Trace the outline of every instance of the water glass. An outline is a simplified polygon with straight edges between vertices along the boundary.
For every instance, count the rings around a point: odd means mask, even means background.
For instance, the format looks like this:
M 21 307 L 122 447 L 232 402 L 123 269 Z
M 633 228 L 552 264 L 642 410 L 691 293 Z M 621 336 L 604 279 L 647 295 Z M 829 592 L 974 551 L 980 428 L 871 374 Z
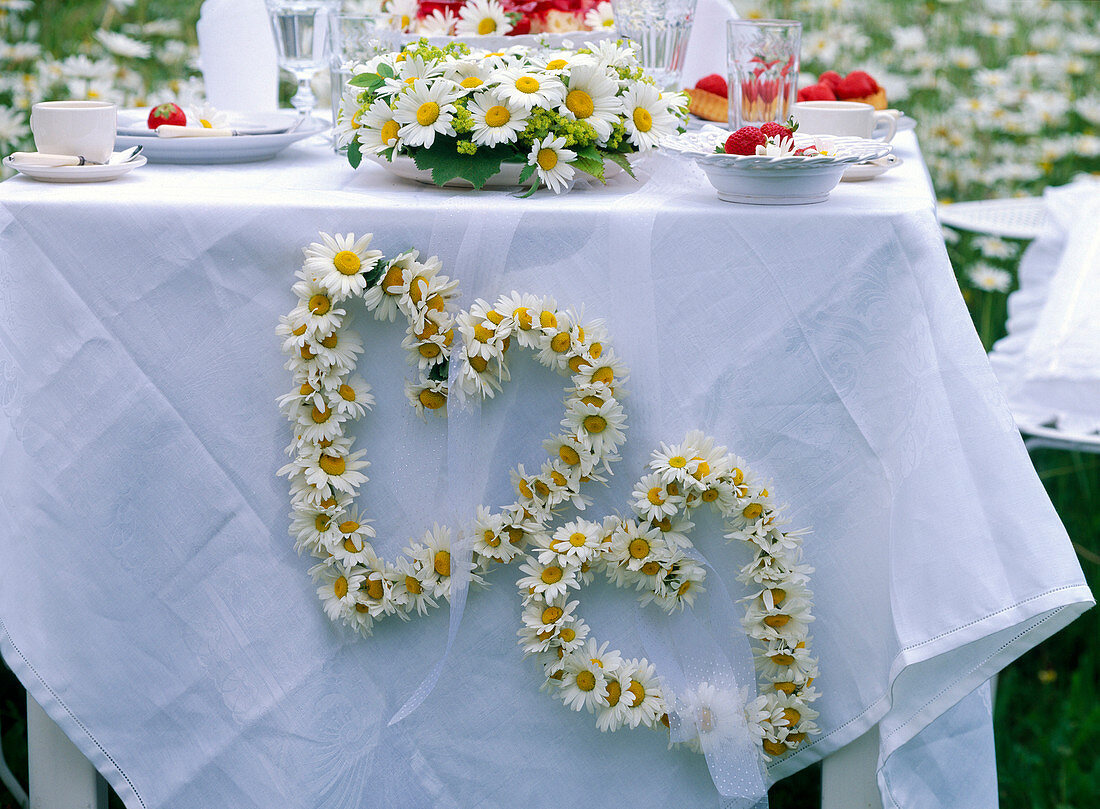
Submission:
M 728 124 L 733 130 L 748 125 L 757 126 L 770 121 L 784 123 L 792 111 L 796 99 L 800 58 L 801 22 L 787 20 L 728 20 L 727 25 L 727 61 L 729 88 Z
M 374 56 L 400 48 L 400 43 L 395 41 L 394 33 L 386 23 L 385 16 L 380 12 L 375 15 L 356 15 L 340 14 L 335 17 L 329 30 L 329 60 L 332 113 L 333 124 L 338 123 L 342 96 L 352 75 L 352 67 L 357 63 L 366 61 Z M 336 148 L 336 137 L 334 133 L 334 148 Z
M 291 73 L 297 81 L 298 89 L 290 102 L 302 116 L 309 116 L 316 104 L 316 99 L 310 86 L 311 79 L 326 63 L 329 19 L 339 10 L 341 0 L 266 0 L 266 5 L 273 30 L 279 66 Z
M 662 89 L 678 89 L 695 11 L 696 0 L 611 0 L 616 29 L 621 36 L 628 38 L 638 45 L 641 65 Z

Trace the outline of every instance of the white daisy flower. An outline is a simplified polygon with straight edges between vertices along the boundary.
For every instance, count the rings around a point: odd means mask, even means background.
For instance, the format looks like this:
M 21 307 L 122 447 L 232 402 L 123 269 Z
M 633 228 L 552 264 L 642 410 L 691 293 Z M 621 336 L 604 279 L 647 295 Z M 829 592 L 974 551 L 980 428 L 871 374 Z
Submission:
M 299 305 L 289 314 L 290 318 L 306 325 L 306 335 L 311 336 L 318 333 L 327 334 L 341 325 L 347 311 L 334 301 L 327 286 L 320 280 L 308 272 L 302 274 L 306 277 L 294 284 L 292 291 L 299 297 Z
M 394 111 L 394 119 L 401 124 L 399 135 L 404 143 L 413 146 L 431 147 L 437 134 L 455 136 L 455 131 L 451 123 L 456 109 L 454 102 L 459 96 L 454 84 L 444 80 L 429 81 L 419 79 L 414 81 L 410 88 L 399 96 Z
M 614 41 L 609 39 L 594 43 L 588 43 L 587 47 L 601 67 L 620 68 L 627 68 L 632 69 L 639 66 L 637 53 L 633 44 L 628 40 L 622 40 Z
M 673 561 L 672 550 L 659 531 L 646 525 L 640 525 L 633 520 L 624 520 L 611 536 L 611 541 L 606 551 L 608 562 L 636 572 L 649 563 L 657 563 L 663 571 Z
M 369 153 L 380 154 L 391 147 L 395 147 L 395 154 L 401 143 L 399 136 L 400 125 L 394 117 L 394 112 L 386 101 L 377 98 L 364 110 L 357 110 L 352 116 L 352 126 L 355 127 L 355 116 L 359 117 L 357 128 L 357 136 L 363 149 Z
M 444 10 L 434 9 L 431 14 L 417 22 L 417 33 L 425 37 L 442 36 L 454 36 L 457 19 L 452 11 L 448 8 Z
M 606 144 L 612 133 L 612 125 L 618 121 L 622 110 L 622 103 L 618 97 L 619 85 L 618 80 L 608 75 L 607 70 L 596 65 L 582 65 L 574 67 L 569 73 L 567 92 L 563 103 L 557 108 L 557 112 L 568 118 L 588 123 L 595 129 L 599 143 Z
M 491 147 L 504 143 L 511 143 L 517 141 L 519 135 L 525 128 L 530 111 L 497 95 L 490 90 L 476 95 L 468 102 L 468 109 L 474 121 L 472 139 L 474 143 Z
M 485 507 L 478 505 L 474 528 L 474 542 L 473 551 L 476 556 L 484 557 L 504 563 L 510 562 L 514 557 L 520 553 L 520 549 L 511 542 L 505 515 L 501 513 L 493 514 Z
M 569 589 L 580 589 L 580 584 L 577 579 L 580 564 L 571 564 L 561 560 L 556 560 L 548 564 L 543 564 L 529 559 L 527 563 L 521 565 L 520 570 L 527 575 L 518 581 L 517 585 L 526 603 L 537 598 L 549 602 L 565 596 Z
M 614 452 L 625 440 L 624 430 L 626 419 L 621 406 L 617 400 L 610 399 L 599 405 L 571 399 L 566 417 L 561 425 L 575 435 L 580 443 L 590 448 L 592 452 L 599 456 L 605 456 Z
M 585 709 L 592 713 L 601 700 L 607 701 L 607 688 L 608 672 L 597 658 L 586 656 L 587 647 L 595 643 L 590 638 L 587 645 L 573 652 L 565 654 L 561 662 L 562 677 L 559 687 L 559 696 L 568 708 L 578 711 Z
M 553 533 L 550 549 L 555 553 L 567 559 L 575 560 L 579 563 L 591 562 L 602 553 L 602 547 L 603 533 L 602 524 L 590 522 L 585 520 L 575 520 L 564 525 Z
M 565 99 L 565 86 L 557 76 L 541 71 L 524 67 L 510 67 L 492 72 L 490 79 L 498 83 L 496 90 L 500 96 L 527 110 L 537 106 L 553 109 Z
M 384 267 L 378 282 L 366 290 L 362 298 L 368 311 L 373 311 L 376 319 L 394 321 L 399 311 L 398 303 L 402 294 L 406 291 L 402 281 L 405 271 L 420 265 L 417 261 L 419 254 L 417 250 L 411 249 L 390 260 Z
M 426 417 L 426 411 L 438 411 L 445 416 L 448 391 L 447 381 L 439 381 L 422 379 L 417 383 L 407 382 L 405 386 L 406 398 L 419 416 Z
M 604 0 L 595 7 L 589 10 L 585 16 L 585 24 L 589 30 L 597 31 L 606 28 L 614 28 L 614 22 L 612 5 L 608 0 Z
M 324 548 L 338 529 L 333 524 L 332 515 L 320 507 L 306 507 L 295 509 L 289 530 L 290 535 L 296 538 L 295 549 L 300 555 L 304 549 L 310 553 L 319 548 Z
M 566 137 L 562 136 L 555 138 L 552 132 L 540 140 L 536 139 L 528 156 L 528 164 L 535 166 L 538 178 L 554 192 L 559 193 L 567 188 L 575 173 L 574 167 L 570 164 L 577 156 L 574 151 L 565 148 Z
M 655 672 L 654 666 L 644 659 L 635 659 L 623 662 L 622 666 L 629 671 L 630 681 L 621 699 L 630 703 L 626 706 L 630 709 L 628 721 L 632 728 L 641 725 L 653 728 L 667 712 L 667 707 L 660 681 Z
M 694 688 L 676 696 L 675 709 L 686 729 L 694 730 L 694 736 L 687 742 L 691 748 L 709 756 L 736 737 L 749 731 L 745 705 L 748 694 L 747 689 L 735 689 L 719 688 L 707 682 L 703 682 Z M 760 712 L 754 709 L 754 718 Z
M 354 610 L 356 594 L 365 577 L 363 570 L 353 567 L 348 567 L 332 562 L 324 562 L 311 568 L 309 572 L 317 586 L 316 593 L 323 603 L 324 611 L 330 620 L 347 619 Z
M 660 520 L 667 516 L 675 515 L 684 504 L 683 497 L 672 494 L 662 480 L 659 472 L 655 472 L 641 478 L 636 485 L 632 493 L 633 500 L 631 504 L 632 509 L 639 518 L 646 522 Z
M 345 414 L 352 418 L 358 418 L 365 414 L 374 404 L 374 398 L 369 384 L 359 376 L 355 375 L 340 384 L 331 400 L 333 409 L 338 413 Z
M 508 18 L 502 5 L 496 0 L 468 0 L 459 11 L 459 18 L 456 24 L 456 33 L 460 36 L 506 35 L 514 27 Z
M 388 0 L 383 5 L 383 10 L 387 13 L 390 26 L 396 29 L 407 33 L 412 31 L 418 13 L 419 3 L 415 0 Z
M 337 148 L 347 147 L 356 137 L 362 125 L 363 107 L 359 100 L 362 92 L 361 88 L 348 85 L 343 88 L 337 110 L 337 116 L 334 130 Z
M 984 263 L 979 263 L 968 269 L 967 274 L 969 280 L 977 289 L 989 292 L 1005 293 L 1010 289 L 1012 282 L 1012 275 L 1008 271 L 996 268 Z
M 627 699 L 623 700 L 623 694 L 630 685 L 632 670 L 627 666 L 620 666 L 617 670 L 605 673 L 607 678 L 604 695 L 598 698 L 595 707 L 597 718 L 597 728 L 602 732 L 613 732 L 629 723 L 631 716 L 630 705 L 635 695 L 628 693 Z
M 426 586 L 423 575 L 419 570 L 417 564 L 411 559 L 402 557 L 397 560 L 394 570 L 395 579 L 392 588 L 391 597 L 395 605 L 407 613 L 414 611 L 421 615 L 426 614 L 428 609 L 437 607 L 437 603 L 432 597 L 431 593 L 433 588 Z
M 660 100 L 660 94 L 656 86 L 639 82 L 628 87 L 621 97 L 624 118 L 623 124 L 631 143 L 640 150 L 656 147 L 661 138 L 674 134 L 677 128 L 676 120 Z
M 350 295 L 360 293 L 366 288 L 366 276 L 383 256 L 380 251 L 367 249 L 373 237 L 369 232 L 356 240 L 353 232 L 345 235 L 321 233 L 321 243 L 314 242 L 304 249 L 305 261 L 303 269 L 327 288 L 334 301 L 341 301 Z

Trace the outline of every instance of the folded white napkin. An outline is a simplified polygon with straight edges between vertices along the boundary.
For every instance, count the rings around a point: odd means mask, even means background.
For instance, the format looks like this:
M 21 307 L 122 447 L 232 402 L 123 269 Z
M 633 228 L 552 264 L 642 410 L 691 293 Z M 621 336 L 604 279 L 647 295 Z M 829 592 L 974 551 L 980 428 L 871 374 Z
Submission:
M 82 156 L 54 154 L 35 152 L 15 152 L 10 157 L 10 164 L 17 169 L 21 166 L 36 167 L 52 167 L 77 166 L 86 164 Z

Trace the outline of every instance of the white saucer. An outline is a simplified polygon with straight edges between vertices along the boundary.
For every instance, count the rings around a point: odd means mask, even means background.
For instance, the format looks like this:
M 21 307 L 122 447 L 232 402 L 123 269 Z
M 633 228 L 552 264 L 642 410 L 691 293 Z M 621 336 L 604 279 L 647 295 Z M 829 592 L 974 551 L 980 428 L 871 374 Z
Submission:
M 116 179 L 147 163 L 145 156 L 139 155 L 123 163 L 99 165 L 49 167 L 12 164 L 10 156 L 3 159 L 3 165 L 35 180 L 56 183 L 79 183 L 102 182 Z
M 877 160 L 856 164 L 845 169 L 841 179 L 846 182 L 857 182 L 870 180 L 902 164 L 902 160 L 893 153 Z

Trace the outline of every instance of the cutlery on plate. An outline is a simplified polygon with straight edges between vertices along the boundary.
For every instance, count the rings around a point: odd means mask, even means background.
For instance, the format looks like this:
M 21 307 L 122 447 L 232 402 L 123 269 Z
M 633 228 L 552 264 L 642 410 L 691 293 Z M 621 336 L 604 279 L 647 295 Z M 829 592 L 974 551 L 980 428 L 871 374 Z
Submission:
M 113 153 L 106 163 L 90 160 L 81 155 L 67 155 L 36 152 L 15 152 L 10 157 L 11 164 L 16 167 L 20 165 L 39 167 L 63 167 L 117 165 L 128 162 L 134 158 L 141 152 L 143 147 L 138 145 L 119 152 Z

